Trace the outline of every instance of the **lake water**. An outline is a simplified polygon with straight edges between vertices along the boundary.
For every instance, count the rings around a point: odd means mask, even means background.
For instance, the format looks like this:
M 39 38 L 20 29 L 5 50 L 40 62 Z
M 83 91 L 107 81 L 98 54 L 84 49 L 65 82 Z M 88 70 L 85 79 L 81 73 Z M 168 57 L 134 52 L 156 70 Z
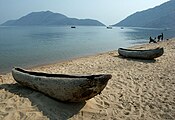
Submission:
M 154 29 L 132 28 L 126 28 L 122 29 L 119 27 L 113 27 L 113 29 L 106 29 L 106 27 L 88 27 L 78 26 L 74 29 L 69 27 L 14 27 L 5 27 L 1 26 L 0 29 L 0 73 L 7 72 L 11 70 L 13 66 L 17 66 L 24 67 L 40 65 L 73 58 L 83 56 L 90 55 L 107 51 L 116 50 L 120 47 L 127 47 L 131 46 L 135 44 L 145 43 L 149 41 L 149 36 L 155 37 L 163 31 L 165 38 L 171 38 L 175 36 L 175 30 Z

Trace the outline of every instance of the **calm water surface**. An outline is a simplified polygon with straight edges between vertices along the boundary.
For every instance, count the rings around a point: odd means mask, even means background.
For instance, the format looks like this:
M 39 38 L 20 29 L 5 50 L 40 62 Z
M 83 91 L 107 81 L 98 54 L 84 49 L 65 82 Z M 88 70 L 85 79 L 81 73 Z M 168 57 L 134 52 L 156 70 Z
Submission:
M 106 29 L 106 27 L 89 27 L 77 26 L 74 30 L 69 27 L 0 27 L 0 73 L 7 72 L 11 70 L 13 66 L 28 67 L 50 63 L 57 62 L 55 61 L 65 60 L 81 56 L 90 55 L 103 52 L 112 50 L 116 50 L 120 47 L 126 47 L 134 45 L 132 44 L 137 44 L 144 43 L 148 42 L 149 36 L 155 37 L 162 32 L 164 32 L 164 37 L 169 38 L 174 37 L 175 33 L 174 30 L 154 29 L 131 28 L 127 28 L 121 29 L 118 27 L 111 29 Z

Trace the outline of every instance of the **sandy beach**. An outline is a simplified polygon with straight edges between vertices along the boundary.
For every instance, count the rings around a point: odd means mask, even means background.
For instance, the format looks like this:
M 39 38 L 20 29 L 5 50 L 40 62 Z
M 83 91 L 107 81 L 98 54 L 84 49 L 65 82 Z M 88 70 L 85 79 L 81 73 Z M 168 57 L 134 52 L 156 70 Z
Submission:
M 28 70 L 38 71 L 52 73 L 81 74 L 92 74 L 107 73 L 112 75 L 112 79 L 110 79 L 106 87 L 101 94 L 96 96 L 88 101 L 79 103 L 68 103 L 60 102 L 45 95 L 41 93 L 25 87 L 21 86 L 15 82 L 10 72 L 4 75 L 0 75 L 0 120 L 64 120 L 68 119 L 73 120 L 175 120 L 175 39 L 171 39 L 171 40 L 155 43 L 141 45 L 137 45 L 131 48 L 138 49 L 149 49 L 159 47 L 164 47 L 164 54 L 160 57 L 153 60 L 126 59 L 119 56 L 116 50 L 96 55 L 88 56 L 66 61 L 48 65 L 32 68 L 28 68 Z

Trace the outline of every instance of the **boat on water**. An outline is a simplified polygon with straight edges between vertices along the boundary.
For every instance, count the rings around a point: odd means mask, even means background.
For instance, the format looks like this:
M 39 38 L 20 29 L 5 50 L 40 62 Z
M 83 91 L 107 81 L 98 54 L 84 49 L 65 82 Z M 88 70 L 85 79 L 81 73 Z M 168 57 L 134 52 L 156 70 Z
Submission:
M 152 59 L 162 56 L 164 52 L 164 49 L 163 48 L 159 48 L 158 46 L 158 48 L 146 50 L 137 50 L 129 49 L 119 48 L 118 51 L 119 55 L 120 55 L 127 58 L 131 58 L 146 59 Z
M 33 89 L 41 92 L 51 97 L 61 101 L 72 102 L 79 102 L 87 100 L 101 93 L 101 91 L 105 88 L 107 84 L 109 79 L 111 79 L 112 75 L 108 74 L 88 75 L 78 75 L 58 74 L 52 74 L 40 72 L 36 72 L 25 70 L 21 68 L 13 68 L 12 71 L 12 75 L 15 81 L 22 85 Z
M 71 28 L 77 28 L 75 26 L 71 26 Z
M 112 26 L 108 26 L 105 28 L 109 29 L 112 29 Z

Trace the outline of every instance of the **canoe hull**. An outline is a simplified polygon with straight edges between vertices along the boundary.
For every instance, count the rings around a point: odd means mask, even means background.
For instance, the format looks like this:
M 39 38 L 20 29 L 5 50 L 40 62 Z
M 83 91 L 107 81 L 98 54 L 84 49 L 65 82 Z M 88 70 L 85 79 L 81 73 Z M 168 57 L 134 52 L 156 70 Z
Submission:
M 135 50 L 127 49 L 119 48 L 118 51 L 119 55 L 120 55 L 127 58 L 131 58 L 146 59 L 152 59 L 162 56 L 164 52 L 164 49 L 163 48 L 159 48 L 147 50 Z
M 61 101 L 74 102 L 78 102 L 82 101 L 87 100 L 99 94 L 106 86 L 108 82 L 108 81 L 112 76 L 108 74 L 99 75 L 83 76 L 75 76 L 60 74 L 52 74 L 33 72 L 27 71 L 19 68 L 15 68 L 13 69 L 12 70 L 12 74 L 15 80 L 16 81 L 22 85 L 33 89 L 41 92 L 49 96 L 59 100 Z

